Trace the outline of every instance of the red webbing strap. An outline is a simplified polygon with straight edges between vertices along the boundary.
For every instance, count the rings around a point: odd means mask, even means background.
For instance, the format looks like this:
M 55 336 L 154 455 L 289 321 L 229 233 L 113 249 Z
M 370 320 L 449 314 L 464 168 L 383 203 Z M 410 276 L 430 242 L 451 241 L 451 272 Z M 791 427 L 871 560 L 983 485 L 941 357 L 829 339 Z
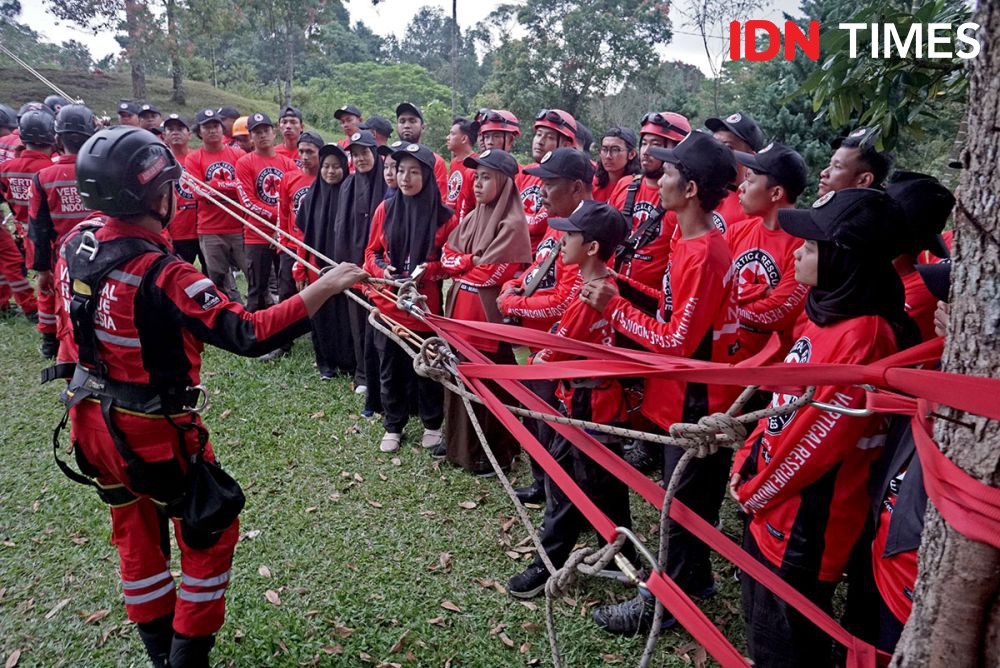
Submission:
M 466 377 L 459 371 L 463 380 L 472 391 L 483 400 L 484 404 L 519 441 L 529 454 L 545 471 L 606 541 L 613 542 L 617 536 L 616 526 L 580 489 L 570 476 L 481 380 Z M 656 590 L 650 588 L 666 608 L 705 650 L 725 668 L 748 666 L 742 655 L 684 592 L 666 576 L 654 574 L 652 578 Z M 553 413 L 553 409 L 519 383 L 504 380 L 498 384 L 531 409 Z M 450 337 L 449 343 L 466 358 L 489 363 L 488 359 L 461 337 Z M 559 432 L 574 432 L 588 440 L 608 457 L 628 466 L 595 440 L 576 428 L 551 424 Z M 663 491 L 659 489 L 661 505 Z
M 917 413 L 911 421 L 914 440 L 924 474 L 924 483 L 928 496 L 947 523 L 964 536 L 972 540 L 1000 548 L 1000 489 L 988 485 L 972 477 L 955 464 L 939 449 L 932 436 L 932 421 L 928 416 L 932 407 L 928 402 L 920 401 Z

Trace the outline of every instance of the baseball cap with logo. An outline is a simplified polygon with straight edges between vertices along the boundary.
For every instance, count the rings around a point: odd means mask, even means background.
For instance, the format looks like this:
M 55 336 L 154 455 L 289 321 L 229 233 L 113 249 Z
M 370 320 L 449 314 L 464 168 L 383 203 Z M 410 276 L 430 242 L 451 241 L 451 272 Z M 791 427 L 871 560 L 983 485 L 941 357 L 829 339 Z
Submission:
M 414 115 L 422 121 L 424 120 L 422 113 L 416 105 L 410 102 L 403 102 L 396 107 L 395 112 L 397 118 L 402 115 L 407 114 Z
M 784 188 L 790 201 L 794 201 L 807 187 L 809 172 L 805 161 L 799 153 L 789 147 L 777 142 L 773 142 L 760 149 L 756 154 L 734 151 L 736 161 L 757 173 L 767 175 Z
M 355 105 L 349 104 L 340 108 L 334 112 L 334 119 L 340 120 L 345 115 L 353 115 L 358 117 L 362 117 L 362 111 Z
M 401 150 L 394 150 L 390 156 L 399 163 L 404 157 L 411 157 L 417 160 L 429 169 L 433 170 L 436 160 L 434 153 L 427 147 L 417 143 L 407 143 L 405 147 Z
M 880 126 L 869 127 L 863 126 L 852 131 L 845 136 L 835 138 L 831 143 L 832 148 L 837 149 L 844 143 L 850 140 L 850 143 L 864 149 L 874 146 L 876 140 L 881 131 Z
M 664 162 L 682 166 L 702 188 L 727 187 L 737 177 L 736 161 L 732 151 L 708 133 L 697 131 L 690 133 L 673 148 L 649 147 L 649 156 Z
M 886 188 L 886 192 L 900 207 L 903 213 L 910 243 L 904 243 L 905 250 L 913 253 L 927 249 L 937 257 L 946 258 L 951 256 L 941 236 L 956 201 L 953 195 L 938 179 L 922 173 L 898 170 L 892 175 Z
M 139 115 L 146 114 L 161 114 L 160 110 L 154 105 L 149 103 L 145 103 L 139 106 Z
M 297 108 L 293 106 L 284 106 L 278 119 L 291 116 L 296 118 L 301 122 L 303 118 L 301 111 Z
M 161 128 L 165 130 L 168 123 L 178 123 L 186 129 L 190 129 L 190 127 L 186 120 L 179 114 L 175 113 L 169 113 L 163 120 L 161 124 Z
M 273 123 L 269 117 L 263 112 L 254 112 L 248 116 L 248 131 L 252 132 L 256 127 L 265 125 L 273 127 Z
M 129 100 L 121 100 L 117 107 L 117 113 L 122 114 L 138 115 L 140 110 L 138 105 L 134 102 Z
M 871 255 L 880 255 L 892 258 L 899 254 L 900 242 L 907 235 L 902 220 L 902 213 L 897 203 L 882 190 L 863 188 L 851 188 L 838 191 L 831 191 L 815 201 L 809 209 L 780 209 L 778 213 L 779 224 L 789 234 L 807 240 L 831 242 L 841 248 Z
M 206 108 L 196 112 L 195 124 L 199 126 L 209 122 L 217 122 L 221 124 L 222 121 L 216 110 L 210 108 Z
M 317 147 L 318 149 L 324 146 L 323 138 L 317 133 L 313 131 L 304 131 L 299 135 L 298 143 L 308 143 Z
M 620 211 L 606 203 L 593 200 L 583 200 L 567 218 L 548 218 L 548 225 L 554 229 L 567 232 L 577 232 L 582 234 L 585 241 L 597 241 L 603 251 L 609 253 L 619 245 L 626 237 L 628 233 L 628 227 Z
M 480 166 L 484 166 L 499 171 L 503 173 L 512 179 L 516 176 L 519 170 L 517 162 L 510 154 L 505 151 L 497 149 L 488 149 L 478 156 L 471 155 L 463 160 L 463 166 L 474 169 Z
M 404 151 L 411 143 L 404 140 L 398 140 L 387 145 L 379 146 L 376 148 L 376 152 L 383 157 L 390 156 L 394 153 L 400 151 Z
M 594 173 L 594 168 L 588 157 L 583 153 L 575 148 L 561 147 L 547 153 L 540 161 L 537 167 L 524 169 L 524 173 L 544 178 L 565 178 L 582 181 L 587 184 L 591 183 Z
M 367 130 L 359 130 L 350 136 L 348 146 L 348 148 L 355 146 L 359 146 L 371 148 L 375 148 L 377 144 L 374 136 L 372 132 Z
M 233 106 L 226 105 L 219 108 L 216 113 L 219 117 L 224 118 L 238 119 L 241 115 L 240 112 Z
M 743 112 L 736 112 L 724 118 L 711 117 L 705 121 L 705 127 L 713 132 L 722 131 L 727 131 L 731 132 L 748 144 L 753 151 L 759 151 L 765 144 L 765 135 L 757 123 L 750 115 Z

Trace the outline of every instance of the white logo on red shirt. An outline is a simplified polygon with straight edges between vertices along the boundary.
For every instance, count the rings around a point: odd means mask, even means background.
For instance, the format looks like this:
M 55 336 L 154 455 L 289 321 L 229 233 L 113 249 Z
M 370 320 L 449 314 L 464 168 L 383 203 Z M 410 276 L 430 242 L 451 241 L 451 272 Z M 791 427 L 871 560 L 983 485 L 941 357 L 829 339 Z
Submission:
M 785 357 L 784 362 L 804 364 L 809 362 L 811 355 L 811 340 L 807 337 L 803 337 L 795 342 Z M 796 415 L 797 411 L 783 416 L 773 416 L 768 418 L 766 430 L 769 435 L 779 435 L 784 428 Z M 786 405 L 798 397 L 794 395 L 775 393 L 772 399 L 771 406 L 776 408 Z
M 210 181 L 216 178 L 223 180 L 235 179 L 236 175 L 234 166 L 227 162 L 218 161 L 211 164 L 206 168 L 206 181 Z
M 743 253 L 733 261 L 738 279 L 738 290 L 741 295 L 753 286 L 763 285 L 769 288 L 774 288 L 780 280 L 781 276 L 779 268 L 771 255 L 762 249 L 752 248 Z
M 447 201 L 450 203 L 457 202 L 463 181 L 463 175 L 461 170 L 455 170 L 448 179 L 448 188 Z
M 258 175 L 256 181 L 256 190 L 258 198 L 263 202 L 272 206 L 277 204 L 281 180 L 284 172 L 274 166 L 267 166 L 262 169 Z
M 521 193 L 521 197 L 525 212 L 531 215 L 537 214 L 541 207 L 541 200 L 540 196 L 541 186 L 534 184 L 526 187 Z

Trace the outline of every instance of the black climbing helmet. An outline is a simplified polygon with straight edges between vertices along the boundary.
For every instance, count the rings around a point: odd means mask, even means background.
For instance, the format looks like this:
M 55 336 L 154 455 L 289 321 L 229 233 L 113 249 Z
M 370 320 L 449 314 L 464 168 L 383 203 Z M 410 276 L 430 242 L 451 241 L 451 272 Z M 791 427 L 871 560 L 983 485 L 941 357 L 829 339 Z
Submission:
M 35 110 L 24 113 L 20 118 L 18 124 L 20 139 L 22 143 L 48 146 L 55 145 L 56 139 L 53 115 L 46 111 Z
M 73 133 L 89 136 L 93 135 L 97 130 L 96 119 L 94 114 L 86 105 L 70 104 L 62 107 L 56 116 L 54 125 L 56 134 Z
M 44 105 L 50 109 L 51 109 L 53 114 L 57 114 L 63 107 L 69 105 L 70 101 L 59 95 L 50 95 L 44 99 Z
M 182 168 L 167 147 L 152 133 L 137 127 L 120 125 L 96 132 L 80 149 L 76 163 L 77 188 L 85 207 L 116 217 L 132 216 L 148 213 L 159 219 L 160 215 L 151 209 L 152 203 L 181 178 Z
M 24 104 L 19 108 L 17 115 L 18 119 L 29 111 L 44 111 L 54 116 L 51 110 L 41 102 L 32 101 Z
M 0 104 L 0 128 L 8 128 L 12 129 L 18 127 L 18 121 L 16 112 L 11 107 Z

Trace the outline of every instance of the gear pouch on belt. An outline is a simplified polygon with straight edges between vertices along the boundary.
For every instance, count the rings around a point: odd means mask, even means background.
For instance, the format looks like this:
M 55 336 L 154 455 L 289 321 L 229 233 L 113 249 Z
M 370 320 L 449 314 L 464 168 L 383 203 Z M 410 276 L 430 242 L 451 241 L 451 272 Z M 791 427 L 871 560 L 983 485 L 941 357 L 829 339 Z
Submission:
M 181 513 L 183 539 L 194 549 L 204 549 L 214 544 L 220 536 L 236 519 L 245 506 L 245 497 L 239 483 L 214 462 L 207 461 L 200 452 L 192 456 L 188 471 L 188 486 Z

